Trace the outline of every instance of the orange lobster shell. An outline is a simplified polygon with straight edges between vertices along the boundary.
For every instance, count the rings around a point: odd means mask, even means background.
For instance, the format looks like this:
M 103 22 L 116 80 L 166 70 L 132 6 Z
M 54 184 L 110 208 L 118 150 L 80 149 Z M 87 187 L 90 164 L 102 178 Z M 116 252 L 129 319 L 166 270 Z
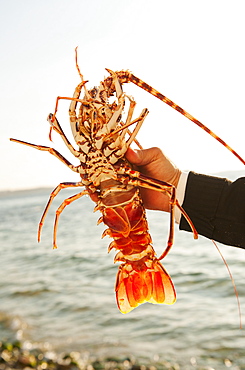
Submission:
M 148 302 L 158 304 L 162 303 L 169 304 L 173 304 L 176 300 L 176 295 L 173 283 L 169 275 L 155 255 L 154 249 L 151 245 L 151 237 L 148 231 L 148 224 L 145 215 L 145 211 L 137 189 L 134 189 L 135 193 L 132 200 L 128 203 L 124 205 L 107 208 L 102 209 L 103 221 L 109 228 L 103 234 L 103 236 L 108 235 L 115 240 L 109 245 L 109 251 L 113 248 L 120 251 L 115 257 L 115 262 L 123 262 L 119 267 L 115 287 L 117 304 L 122 313 L 127 313 L 143 303 Z

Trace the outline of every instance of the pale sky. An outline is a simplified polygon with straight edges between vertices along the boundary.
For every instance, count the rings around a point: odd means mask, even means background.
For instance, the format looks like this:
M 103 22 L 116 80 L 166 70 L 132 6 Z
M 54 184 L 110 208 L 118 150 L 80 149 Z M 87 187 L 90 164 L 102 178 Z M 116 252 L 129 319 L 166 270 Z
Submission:
M 69 161 L 77 164 L 63 144 L 57 134 L 53 134 L 53 143 L 48 141 L 49 125 L 46 119 L 49 113 L 53 112 L 57 95 L 71 97 L 76 86 L 80 81 L 75 65 L 74 48 L 78 46 L 80 68 L 90 88 L 97 84 L 107 76 L 106 68 L 117 70 L 127 69 L 171 99 L 211 129 L 245 158 L 245 119 L 244 115 L 245 97 L 245 55 L 244 48 L 245 38 L 244 1 L 210 0 L 151 0 L 51 0 L 47 1 L 27 0 L 0 0 L 1 95 L 0 152 L 1 175 L 0 190 L 31 188 L 43 186 L 55 187 L 58 183 L 66 181 L 79 181 L 78 176 L 49 154 L 8 141 L 11 137 L 37 144 L 56 147 Z M 159 146 L 181 169 L 188 169 L 203 173 L 210 173 L 228 170 L 243 170 L 244 165 L 210 136 L 171 108 L 132 84 L 124 84 L 124 92 L 133 96 L 137 103 L 136 115 L 146 106 L 150 111 L 138 136 L 143 147 Z M 65 132 L 70 135 L 68 112 L 69 101 L 61 101 L 57 117 Z

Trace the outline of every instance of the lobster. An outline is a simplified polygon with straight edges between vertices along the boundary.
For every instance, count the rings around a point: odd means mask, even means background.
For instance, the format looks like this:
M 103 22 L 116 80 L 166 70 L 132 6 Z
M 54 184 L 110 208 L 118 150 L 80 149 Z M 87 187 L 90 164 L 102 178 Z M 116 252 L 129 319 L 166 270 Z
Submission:
M 124 83 L 132 82 L 166 103 L 199 126 L 225 146 L 245 164 L 244 160 L 230 147 L 221 139 L 199 121 L 169 99 L 128 71 L 114 72 L 108 69 L 109 76 L 102 81 L 99 86 L 88 90 L 78 64 L 76 47 L 75 52 L 76 67 L 81 79 L 80 83 L 76 86 L 73 97 L 57 97 L 54 114 L 49 114 L 48 119 L 50 126 L 49 139 L 53 130 L 59 134 L 70 151 L 80 162 L 79 166 L 74 166 L 55 149 L 51 147 L 42 146 L 11 138 L 10 140 L 43 151 L 47 151 L 57 158 L 72 170 L 80 175 L 81 180 L 77 182 L 67 182 L 61 183 L 52 191 L 39 223 L 38 234 L 39 242 L 45 218 L 53 200 L 62 189 L 69 188 L 83 187 L 84 190 L 64 200 L 57 210 L 54 224 L 53 243 L 53 248 L 57 248 L 57 229 L 60 215 L 66 206 L 86 194 L 96 203 L 95 210 L 99 210 L 102 214 L 98 221 L 109 227 L 104 232 L 102 237 L 108 236 L 114 239 L 109 246 L 108 251 L 114 249 L 118 251 L 113 261 L 120 263 L 115 284 L 116 299 L 119 310 L 123 313 L 127 313 L 143 303 L 148 302 L 156 304 L 173 304 L 176 300 L 176 292 L 170 276 L 160 261 L 167 255 L 173 244 L 174 226 L 174 212 L 176 206 L 187 220 L 192 230 L 195 239 L 199 236 L 189 217 L 177 200 L 175 187 L 169 183 L 148 177 L 134 170 L 125 158 L 125 154 L 133 141 L 142 149 L 136 137 L 148 113 L 148 109 L 143 109 L 138 118 L 132 119 L 136 103 L 133 98 L 126 95 L 121 88 Z M 140 188 L 145 188 L 165 193 L 169 198 L 170 216 L 170 228 L 167 247 L 158 258 L 152 245 L 152 241 L 148 228 L 145 209 L 140 193 Z M 69 114 L 72 133 L 78 149 L 69 142 L 56 117 L 58 109 L 58 102 L 63 99 L 70 100 Z M 125 121 L 121 121 L 127 99 L 129 106 Z M 111 104 L 110 97 L 116 98 Z M 80 97 L 83 89 L 84 97 Z M 132 124 L 135 128 L 130 131 Z

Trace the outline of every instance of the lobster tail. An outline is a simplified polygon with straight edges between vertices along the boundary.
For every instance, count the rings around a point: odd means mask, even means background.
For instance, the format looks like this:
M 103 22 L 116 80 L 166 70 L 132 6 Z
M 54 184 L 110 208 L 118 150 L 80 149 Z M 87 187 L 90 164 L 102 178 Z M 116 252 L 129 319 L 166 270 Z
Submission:
M 141 261 L 126 262 L 119 267 L 115 288 L 118 307 L 121 312 L 125 314 L 129 312 L 141 304 L 147 302 L 155 304 L 173 304 L 176 300 L 176 295 L 174 286 L 170 277 L 160 262 L 156 259 L 150 260 L 149 258 Z
M 146 218 L 145 211 L 137 188 L 131 189 L 130 188 L 123 191 L 112 192 L 116 198 L 116 206 L 102 208 L 103 217 L 103 221 L 109 228 L 104 231 L 103 236 L 108 235 L 114 239 L 109 246 L 109 251 L 115 248 L 118 252 L 115 257 L 114 261 L 121 263 L 117 276 L 115 288 L 117 304 L 122 313 L 127 313 L 141 304 L 148 302 L 155 304 L 173 304 L 176 300 L 176 295 L 173 283 L 170 277 L 162 265 L 156 257 L 155 252 L 151 244 L 151 237 L 148 231 L 148 224 Z M 103 199 L 103 204 L 108 204 L 111 197 L 111 192 L 109 195 Z M 127 198 L 126 203 L 121 203 L 125 198 Z

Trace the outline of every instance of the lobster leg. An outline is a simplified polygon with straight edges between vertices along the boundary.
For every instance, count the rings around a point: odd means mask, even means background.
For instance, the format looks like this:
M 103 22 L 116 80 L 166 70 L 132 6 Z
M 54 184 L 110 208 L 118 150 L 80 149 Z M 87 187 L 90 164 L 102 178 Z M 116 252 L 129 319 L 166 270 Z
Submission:
M 131 121 L 136 103 L 133 98 L 130 97 L 124 94 L 123 93 L 122 88 L 117 75 L 116 73 L 110 70 L 108 70 L 111 75 L 112 78 L 114 83 L 116 95 L 119 103 L 117 108 L 110 119 L 107 124 L 107 126 L 109 133 L 107 137 L 116 133 L 120 131 L 122 131 L 121 138 L 125 137 L 127 131 L 126 128 L 132 124 Z M 110 131 L 115 128 L 119 118 L 121 114 L 125 104 L 125 97 L 129 98 L 130 104 L 126 120 L 126 123 L 122 125 L 122 128 L 116 129 L 112 132 Z
M 188 222 L 192 230 L 195 239 L 198 239 L 198 234 L 193 223 L 187 214 L 181 206 L 176 198 L 176 192 L 174 186 L 161 180 L 153 179 L 145 175 L 144 175 L 137 171 L 131 170 L 125 170 L 125 174 L 129 175 L 129 177 L 125 175 L 119 175 L 118 180 L 124 183 L 149 189 L 158 191 L 163 193 L 169 196 L 170 200 L 170 229 L 168 241 L 166 248 L 159 258 L 159 260 L 163 259 L 167 254 L 171 248 L 173 244 L 174 230 L 174 206 L 177 206 L 181 212 Z
M 142 150 L 144 148 L 142 146 L 136 138 L 133 139 L 135 140 L 133 140 L 138 147 L 138 148 Z M 131 136 L 132 134 L 130 130 L 127 130 L 128 135 Z
M 58 223 L 60 215 L 66 206 L 70 204 L 74 201 L 82 197 L 83 195 L 88 194 L 87 190 L 85 190 L 81 192 L 68 198 L 64 200 L 57 210 L 56 212 L 56 216 L 54 226 L 53 245 L 53 249 L 57 249 L 57 242 L 56 244 L 57 239 L 57 235 Z
M 122 131 L 121 136 L 123 139 L 128 131 L 128 129 L 127 129 L 131 122 L 134 111 L 136 104 L 136 103 L 132 97 L 126 96 L 129 100 L 130 104 L 127 116 L 125 123 L 125 124 L 122 122 L 120 122 L 121 125 L 123 130 Z M 131 133 L 130 131 L 130 135 L 131 137 Z
M 138 121 L 138 122 L 133 131 L 130 137 L 127 141 L 126 143 L 127 145 L 127 149 L 131 144 L 133 140 L 134 142 L 134 140 L 140 129 L 144 121 L 144 120 L 149 112 L 147 109 L 143 109 L 140 116 L 137 120 L 132 121 L 131 124 L 133 124 Z
M 177 205 L 176 200 L 175 193 L 175 189 L 174 187 L 170 185 L 170 189 L 164 185 L 161 187 L 157 186 L 157 188 L 154 183 L 155 182 L 150 183 L 143 180 L 137 179 L 130 179 L 128 183 L 135 186 L 138 186 L 153 190 L 156 190 L 162 192 L 170 197 L 170 220 L 169 235 L 166 249 L 164 251 L 160 257 L 159 260 L 166 256 L 167 254 L 170 250 L 173 244 L 174 240 L 174 205 Z
M 11 138 L 10 137 L 10 141 L 11 141 L 26 145 L 42 151 L 47 151 L 51 154 L 55 156 L 57 158 L 63 163 L 67 166 L 73 171 L 79 173 L 83 173 L 81 165 L 75 166 L 71 164 L 68 160 L 59 153 L 56 149 L 49 147 L 33 144 L 23 141 Z
M 59 123 L 57 119 L 54 115 L 50 113 L 47 120 L 50 124 L 51 128 L 50 128 L 51 130 L 53 129 L 60 135 L 63 140 L 65 144 L 73 155 L 77 158 L 82 162 L 85 163 L 86 161 L 84 154 L 75 149 L 69 141 L 66 136 Z M 50 132 L 50 140 L 51 138 L 51 131 Z
M 41 237 L 41 233 L 44 222 L 45 219 L 52 202 L 53 202 L 54 199 L 62 189 L 73 187 L 78 187 L 85 186 L 81 183 L 83 182 L 63 182 L 65 183 L 60 183 L 51 193 L 48 201 L 45 208 L 40 221 L 39 223 L 38 232 L 38 242 L 40 242 Z
M 76 106 L 79 101 L 81 104 L 87 102 L 83 100 L 85 99 L 79 99 L 80 93 L 81 93 L 81 89 L 84 84 L 85 83 L 81 83 L 76 87 L 73 97 L 63 97 L 59 96 L 56 98 L 56 102 L 54 114 L 51 114 L 48 116 L 48 121 L 49 121 L 51 125 L 51 127 L 49 137 L 51 141 L 51 135 L 52 129 L 56 129 L 53 126 L 56 119 L 56 114 L 58 110 L 58 102 L 61 100 L 70 100 L 71 102 L 69 111 L 70 119 L 70 120 L 73 124 L 73 126 L 71 126 L 73 134 L 74 136 L 75 128 L 73 127 L 75 122 L 76 125 L 76 115 L 74 121 L 74 114 Z M 49 120 L 51 117 L 51 123 Z M 58 132 L 60 131 L 56 130 L 54 130 Z M 72 119 L 73 117 L 73 121 Z
M 130 123 L 133 115 L 133 114 L 136 103 L 132 98 L 126 95 L 126 96 L 129 100 L 130 101 L 130 105 L 128 113 L 127 118 L 124 125 L 121 122 L 122 128 L 125 128 L 126 125 L 128 128 L 129 121 Z M 133 140 L 134 141 L 139 148 L 139 149 L 143 149 L 143 148 L 136 138 L 135 136 Z M 132 132 L 127 128 L 126 130 L 127 134 L 131 137 L 132 136 Z
M 105 139 L 107 139 L 112 136 L 116 133 L 120 131 L 123 131 L 122 138 L 120 135 L 120 142 L 122 142 L 123 138 L 123 137 L 126 133 L 126 129 L 127 127 L 136 123 L 136 125 L 128 140 L 126 141 L 126 145 L 122 146 L 120 146 L 116 151 L 115 148 L 117 142 L 111 143 L 110 148 L 108 147 L 107 151 L 106 156 L 110 158 L 110 162 L 113 163 L 117 162 L 119 158 L 123 156 L 126 152 L 128 148 L 134 140 L 148 113 L 148 109 L 143 109 L 140 116 L 136 119 L 129 123 L 124 125 L 113 131 L 110 134 L 106 135 Z
M 175 193 L 175 187 L 172 185 L 160 180 L 154 179 L 145 175 L 141 174 L 140 172 L 131 170 L 130 172 L 133 172 L 133 178 L 132 180 L 134 184 L 135 180 L 136 177 L 136 185 L 138 180 L 139 182 L 139 186 L 158 191 L 162 192 L 170 196 L 170 212 L 175 210 L 174 209 L 174 205 L 178 207 L 180 211 L 186 219 L 190 226 L 192 230 L 194 236 L 194 240 L 198 238 L 198 234 L 192 222 L 187 214 L 181 206 L 176 198 Z M 173 197 L 173 193 L 174 191 L 174 195 Z M 171 191 L 168 190 L 171 189 Z
M 125 104 L 125 96 L 123 93 L 122 89 L 121 84 L 120 84 L 116 74 L 113 72 L 112 72 L 115 85 L 116 92 L 116 96 L 118 100 L 117 109 L 116 109 L 107 123 L 107 129 L 109 133 L 110 131 L 116 127 L 118 120 L 119 120 L 124 108 Z M 133 112 L 135 105 L 136 104 L 131 102 L 130 105 L 129 112 L 129 116 L 131 111 L 133 114 Z

